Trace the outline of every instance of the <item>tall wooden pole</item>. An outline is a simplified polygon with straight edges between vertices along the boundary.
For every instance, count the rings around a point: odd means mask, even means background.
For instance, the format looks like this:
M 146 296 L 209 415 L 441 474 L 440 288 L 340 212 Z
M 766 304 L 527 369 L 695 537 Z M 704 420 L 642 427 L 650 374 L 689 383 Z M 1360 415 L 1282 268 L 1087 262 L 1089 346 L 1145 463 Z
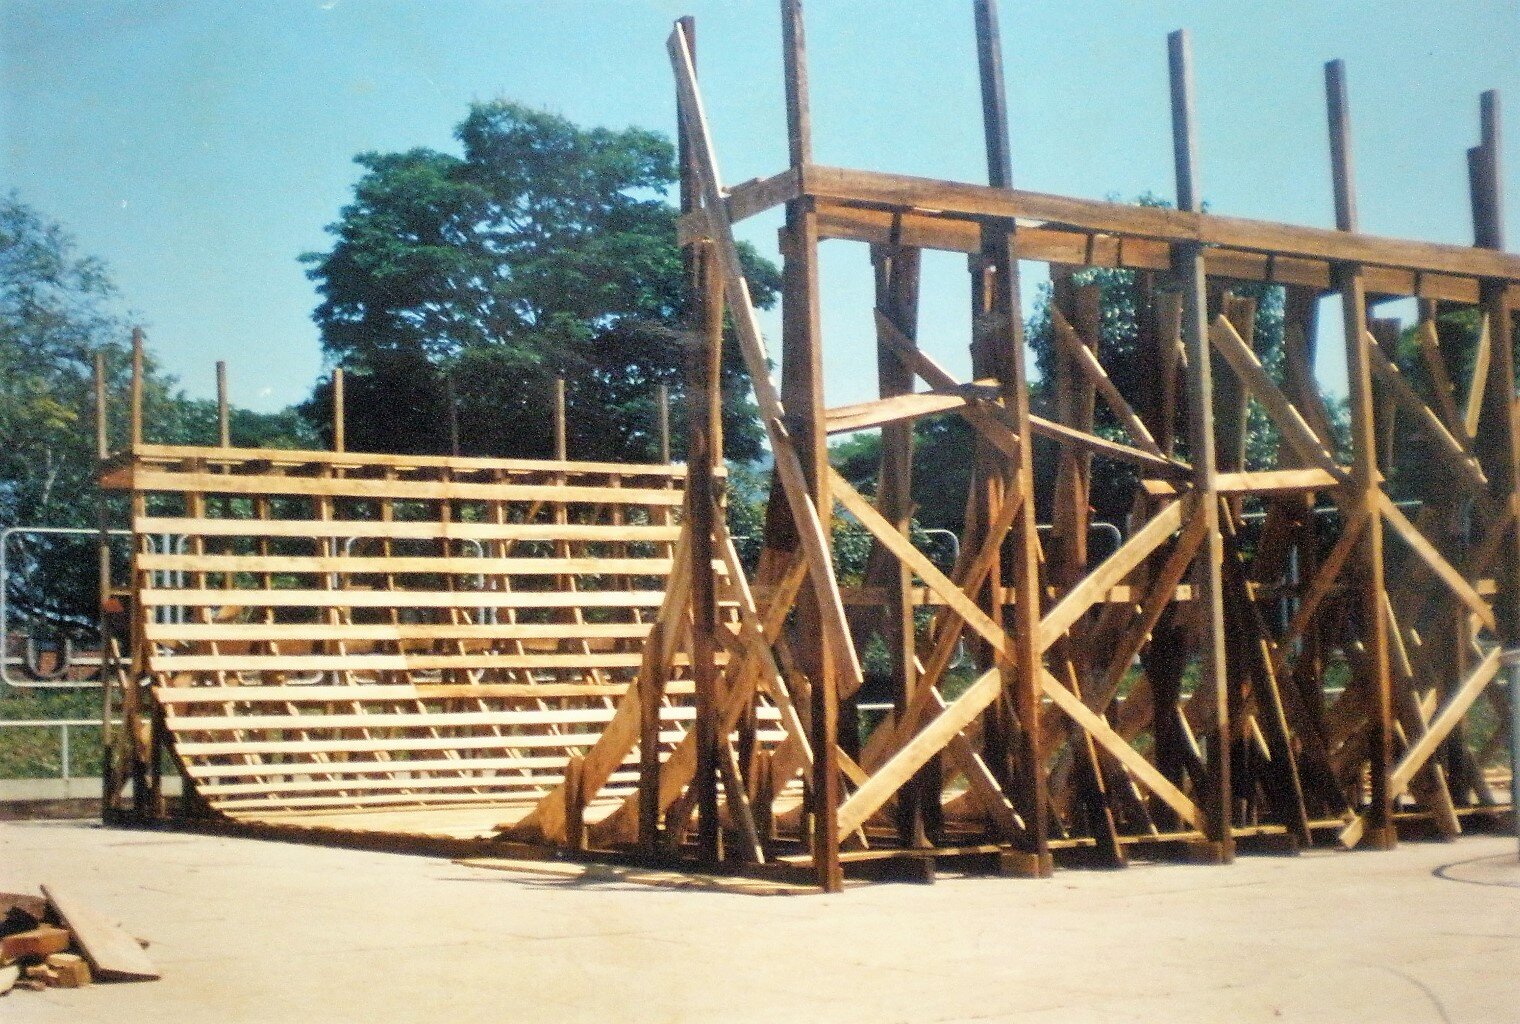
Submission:
M 333 447 L 335 452 L 344 452 L 346 448 L 345 425 L 346 421 L 345 398 L 345 375 L 342 368 L 336 368 L 333 372 Z
M 218 360 L 216 364 L 216 377 L 218 420 L 218 442 L 221 447 L 226 448 L 231 446 L 230 433 L 230 409 L 228 387 L 227 366 L 226 362 Z
M 1491 505 L 1501 509 L 1520 485 L 1520 411 L 1514 398 L 1516 381 L 1514 357 L 1515 309 L 1505 281 L 1484 281 L 1481 286 L 1482 314 L 1490 332 L 1491 350 L 1483 413 L 1484 429 L 1478 433 L 1478 454 L 1490 483 Z M 1500 93 L 1490 89 L 1480 97 L 1480 145 L 1469 154 L 1475 245 L 1501 251 L 1504 247 L 1501 105 Z M 1493 574 L 1499 585 L 1495 606 L 1500 641 L 1512 647 L 1520 640 L 1520 528 L 1511 527 L 1511 536 L 1502 548 Z M 1520 700 L 1520 695 L 1511 693 L 1511 700 Z
M 718 628 L 717 581 L 713 567 L 717 551 L 715 529 L 719 512 L 714 477 L 722 458 L 716 433 L 718 394 L 718 367 L 721 356 L 723 305 L 721 278 L 707 244 L 686 251 L 685 263 L 692 296 L 690 323 L 693 342 L 687 358 L 687 390 L 689 395 L 686 508 L 691 556 L 692 661 L 695 696 L 695 770 L 693 782 L 698 819 L 697 842 L 699 858 L 712 863 L 724 856 L 719 822 L 719 781 L 721 745 L 727 739 L 720 735 L 721 698 L 718 692 L 719 675 L 716 664 Z M 692 156 L 683 130 L 681 148 L 683 209 L 694 209 L 699 191 L 690 164 Z M 660 386 L 662 457 L 668 458 L 667 388 Z M 679 23 L 695 67 L 696 52 L 694 19 L 682 18 Z
M 109 602 L 111 598 L 111 561 L 108 508 L 104 489 L 96 488 L 98 583 L 97 628 L 101 643 L 100 681 L 103 695 L 101 748 L 104 752 L 102 806 L 103 813 L 109 816 L 114 806 L 114 738 L 113 734 L 114 702 L 112 640 L 109 616 Z M 93 391 L 96 438 L 97 478 L 104 470 L 104 464 L 109 455 L 106 358 L 103 351 L 96 351 L 93 360 Z
M 667 384 L 662 384 L 658 386 L 657 405 L 658 459 L 660 463 L 667 464 L 671 462 L 670 406 L 669 389 Z
M 555 380 L 553 392 L 553 432 L 554 458 L 559 461 L 567 461 L 567 434 L 566 389 L 564 377 L 559 377 Z
M 1215 716 L 1207 731 L 1207 792 L 1203 797 L 1211 859 L 1225 863 L 1233 859 L 1231 754 L 1231 737 L 1222 588 L 1223 539 L 1220 530 L 1211 358 L 1207 329 L 1207 284 L 1200 245 L 1180 243 L 1173 245 L 1174 271 L 1183 294 L 1182 336 L 1187 357 L 1189 448 L 1193 470 L 1193 488 L 1198 504 L 1195 514 L 1203 518 L 1205 534 L 1193 567 L 1193 599 L 1199 613 L 1200 690 L 1210 695 Z M 1168 37 L 1177 209 L 1196 213 L 1202 208 L 1196 157 L 1198 152 L 1191 45 L 1187 32 L 1178 30 Z
M 1356 596 L 1363 635 L 1363 664 L 1373 701 L 1371 725 L 1367 735 L 1370 784 L 1370 798 L 1364 844 L 1376 849 L 1389 849 L 1395 844 L 1389 776 L 1392 768 L 1392 689 L 1388 628 L 1383 606 L 1385 584 L 1383 523 L 1376 503 L 1383 479 L 1378 466 L 1377 422 L 1369 346 L 1375 344 L 1367 330 L 1366 297 L 1360 265 L 1342 262 L 1335 267 L 1335 280 L 1341 294 L 1351 415 L 1352 475 L 1345 508 L 1359 508 L 1367 518 L 1355 557 L 1358 578 Z M 1358 221 L 1349 101 L 1344 63 L 1336 59 L 1325 65 L 1328 122 L 1337 229 L 1355 233 Z
M 998 380 L 1001 400 L 1020 439 L 1018 459 L 1009 467 L 1007 457 L 979 439 L 966 539 L 972 549 L 1001 540 L 987 535 L 1004 502 L 1020 503 L 1011 530 L 1015 548 L 1005 571 L 994 573 L 978 597 L 984 610 L 997 622 L 1005 620 L 1000 581 L 1007 578 L 1016 596 L 1009 625 L 1014 658 L 1001 671 L 1002 693 L 988 721 L 994 742 L 1005 749 L 995 752 L 995 775 L 1007 786 L 1024 822 L 1020 858 L 1005 858 L 1005 871 L 1047 877 L 1052 869 L 1048 830 L 1048 794 L 1040 742 L 1043 664 L 1037 641 L 1042 610 L 1028 391 L 1014 221 L 983 223 L 980 252 L 971 259 L 973 294 L 972 377 Z M 996 0 L 976 0 L 974 13 L 989 185 L 1012 189 L 1011 147 Z
M 817 257 L 819 230 L 813 200 L 805 197 L 788 202 L 782 237 L 783 270 L 781 399 L 788 415 L 787 427 L 802 465 L 804 483 L 828 535 L 833 509 L 828 487 L 827 437 L 824 416 Z M 840 788 L 838 768 L 838 653 L 831 648 L 823 624 L 823 610 L 811 588 L 799 593 L 796 612 L 798 665 L 810 681 L 811 740 L 814 757 L 811 787 L 812 852 L 819 885 L 827 891 L 842 890 L 842 873 L 836 836 Z M 784 77 L 790 166 L 797 172 L 812 162 L 807 62 L 801 0 L 781 0 Z
M 130 428 L 129 433 L 130 443 L 134 448 L 143 443 L 144 431 L 144 398 L 145 376 L 144 333 L 140 327 L 133 327 L 132 338 L 130 400 Z
M 107 396 L 106 361 L 104 352 L 98 351 L 94 354 L 93 365 L 93 386 L 96 438 L 96 453 L 98 461 L 104 461 L 109 455 Z

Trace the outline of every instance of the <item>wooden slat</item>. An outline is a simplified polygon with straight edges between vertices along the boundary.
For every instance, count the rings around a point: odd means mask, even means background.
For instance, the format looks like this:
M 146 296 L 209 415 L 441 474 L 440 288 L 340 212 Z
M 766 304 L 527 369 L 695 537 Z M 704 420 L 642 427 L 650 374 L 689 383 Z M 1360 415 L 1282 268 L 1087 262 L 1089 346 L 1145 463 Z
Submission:
M 1000 670 L 995 668 L 985 673 L 902 746 L 861 786 L 841 804 L 838 812 L 837 839 L 842 842 L 858 829 L 920 769 L 996 699 L 1001 689 Z
M 72 932 L 73 942 L 87 959 L 94 973 L 100 980 L 115 981 L 150 980 L 159 978 L 160 974 L 137 941 L 98 909 L 80 898 L 73 892 L 54 885 L 43 884 L 42 891 L 61 923 Z
M 640 662 L 640 652 L 613 652 L 508 654 L 487 652 L 472 654 L 412 654 L 356 653 L 334 654 L 290 653 L 270 655 L 219 654 L 149 654 L 149 669 L 156 673 L 223 672 L 348 672 L 460 670 L 466 669 L 539 670 L 603 668 L 636 668 Z
M 137 470 L 131 475 L 132 487 L 137 491 L 273 496 L 320 496 L 431 501 L 465 500 L 677 506 L 684 501 L 682 490 L 543 484 L 532 484 L 385 479 L 310 477 L 282 475 L 225 475 L 202 472 L 176 472 Z
M 1340 485 L 1340 481 L 1325 470 L 1316 468 L 1297 468 L 1291 469 L 1252 471 L 1220 472 L 1216 477 L 1218 493 L 1222 495 L 1277 495 L 1326 490 Z M 1142 485 L 1147 494 L 1156 497 L 1168 496 L 1179 493 L 1178 485 L 1166 480 L 1144 480 Z
M 1408 750 L 1390 773 L 1388 784 L 1390 798 L 1395 798 L 1406 790 L 1416 775 L 1465 715 L 1472 704 L 1498 673 L 1503 652 L 1496 646 L 1479 663 L 1451 696 L 1424 733 Z M 1364 812 L 1347 825 L 1338 836 L 1339 843 L 1348 847 L 1355 846 L 1360 840 L 1368 825 L 1368 815 Z
M 791 167 L 770 177 L 753 179 L 724 189 L 724 206 L 727 222 L 733 224 L 797 197 L 800 177 Z M 682 246 L 711 237 L 711 230 L 704 210 L 699 207 L 682 216 L 678 222 L 678 241 Z
M 334 760 L 270 763 L 201 763 L 194 760 L 185 767 L 185 775 L 197 779 L 230 778 L 248 778 L 317 775 L 338 775 L 359 776 L 398 773 L 414 773 L 507 770 L 526 772 L 562 770 L 568 759 L 568 754 L 552 755 L 523 755 L 504 757 L 389 758 L 384 760 Z M 630 766 L 636 762 L 631 758 L 624 764 Z
M 672 565 L 669 558 L 607 557 L 550 557 L 500 558 L 457 556 L 424 557 L 412 556 L 377 556 L 140 554 L 137 559 L 139 570 L 217 573 L 264 573 L 285 574 L 354 573 L 395 575 L 418 574 L 444 574 L 461 576 L 492 575 L 588 575 L 655 576 L 668 574 Z
M 686 475 L 685 465 L 615 463 L 392 454 L 263 448 L 226 448 L 210 446 L 137 444 L 130 450 L 140 461 L 172 464 L 190 461 L 200 461 L 212 466 L 235 466 L 251 463 L 266 463 L 276 466 L 329 466 L 336 469 L 359 470 L 371 467 L 393 467 L 399 469 L 445 469 L 457 472 L 498 472 L 528 474 L 561 473 L 576 475 L 601 475 L 625 478 L 680 478 Z
M 1145 451 L 1122 444 L 1038 416 L 1030 415 L 1031 432 L 1038 436 L 1087 451 L 1098 457 L 1133 463 L 1154 472 L 1175 476 L 1184 476 L 1188 470 L 1186 465 L 1169 459 L 1159 458 Z
M 174 715 L 167 720 L 174 732 L 209 732 L 306 731 L 330 729 L 433 728 L 458 728 L 480 726 L 514 727 L 606 723 L 613 717 L 614 709 L 605 707 L 538 710 L 463 711 L 459 712 L 373 711 L 361 714 L 219 715 Z M 695 712 L 691 707 L 672 706 L 661 709 L 662 718 L 669 721 L 689 721 Z M 510 747 L 517 737 L 498 737 L 498 744 Z
M 657 607 L 663 598 L 663 591 L 496 591 L 474 590 L 443 591 L 319 590 L 275 589 L 261 590 L 173 589 L 146 588 L 139 593 L 139 601 L 146 606 L 280 607 L 453 608 L 491 607 L 500 608 Z
M 490 793 L 518 790 L 544 790 L 564 780 L 561 772 L 546 772 L 541 774 L 496 774 L 465 776 L 419 776 L 413 777 L 349 779 L 337 778 L 320 780 L 219 783 L 199 783 L 196 791 L 217 804 L 241 805 L 240 797 L 263 796 L 278 804 L 291 795 L 329 794 L 334 804 L 346 803 L 348 793 L 406 792 L 421 800 L 437 793 L 452 790 L 467 789 Z M 636 778 L 635 772 L 614 773 L 610 780 L 616 784 L 626 784 Z
M 557 541 L 671 543 L 678 537 L 680 527 L 661 525 L 556 523 L 552 522 L 502 523 L 447 521 L 348 520 L 163 517 L 142 517 L 133 522 L 134 531 L 140 534 L 235 537 L 364 538 L 441 540 Z
M 1389 390 L 1396 403 L 1430 434 L 1449 458 L 1452 466 L 1479 491 L 1487 489 L 1488 481 L 1476 459 L 1452 433 L 1435 413 L 1414 391 L 1401 371 L 1384 353 L 1375 338 L 1369 337 L 1367 349 L 1372 370 Z
M 1186 515 L 1196 510 L 1196 503 L 1190 498 L 1172 502 L 1160 510 L 1116 551 L 1065 595 L 1041 619 L 1039 635 L 1039 650 L 1046 650 L 1063 635 L 1112 587 L 1133 571 L 1180 528 Z
M 198 704 L 247 703 L 307 703 L 442 700 L 476 700 L 496 698 L 518 698 L 541 699 L 619 696 L 627 690 L 627 684 L 552 683 L 386 684 L 307 685 L 300 684 L 225 686 L 160 686 L 153 693 L 161 704 L 175 707 Z M 671 695 L 683 696 L 691 693 L 691 681 L 671 681 L 666 688 Z
M 508 736 L 493 734 L 462 736 L 398 736 L 381 739 L 366 739 L 355 737 L 336 737 L 328 739 L 230 740 L 209 741 L 178 738 L 174 748 L 183 757 L 195 758 L 217 756 L 279 756 L 283 757 L 408 752 L 438 752 L 460 750 L 496 750 L 589 748 L 599 740 L 600 732 L 545 732 Z M 684 735 L 684 730 L 662 730 L 660 742 L 676 742 Z
M 146 622 L 143 627 L 145 638 L 157 642 L 192 642 L 323 641 L 354 640 L 406 642 L 413 641 L 491 640 L 548 641 L 593 639 L 642 639 L 648 635 L 651 624 L 638 622 L 612 623 L 513 623 L 487 624 L 459 623 L 250 623 L 229 621 L 225 622 L 162 623 Z
M 1166 458 L 1143 422 L 1120 392 L 1092 349 L 1068 322 L 1060 310 L 1052 303 L 1049 308 L 1054 335 L 1062 352 L 1077 365 L 1125 428 L 1133 442 L 1148 453 L 1159 458 Z

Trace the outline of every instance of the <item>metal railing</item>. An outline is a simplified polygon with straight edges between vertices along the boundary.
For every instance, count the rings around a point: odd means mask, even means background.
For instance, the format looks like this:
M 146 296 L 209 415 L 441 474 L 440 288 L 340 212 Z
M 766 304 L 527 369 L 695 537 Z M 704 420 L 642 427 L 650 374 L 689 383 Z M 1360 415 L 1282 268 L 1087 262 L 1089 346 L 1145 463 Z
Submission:
M 98 687 L 101 681 L 98 677 L 82 680 L 40 680 L 13 677 L 8 670 L 18 659 L 10 657 L 10 608 L 8 600 L 9 580 L 9 551 L 12 537 L 29 535 L 99 537 L 100 529 L 88 527 L 53 527 L 13 526 L 0 531 L 0 684 L 20 689 L 72 689 Z M 100 668 L 101 660 L 99 656 L 70 657 L 71 663 L 86 667 Z M 107 534 L 114 538 L 131 537 L 131 531 L 124 529 L 108 529 Z M 60 646 L 60 657 L 64 656 L 65 647 Z
M 104 724 L 99 718 L 94 719 L 34 719 L 0 720 L 0 729 L 27 728 L 57 728 L 60 733 L 60 780 L 67 782 L 72 778 L 72 745 L 69 730 L 83 728 L 102 729 Z M 120 719 L 109 722 L 113 726 L 121 725 Z

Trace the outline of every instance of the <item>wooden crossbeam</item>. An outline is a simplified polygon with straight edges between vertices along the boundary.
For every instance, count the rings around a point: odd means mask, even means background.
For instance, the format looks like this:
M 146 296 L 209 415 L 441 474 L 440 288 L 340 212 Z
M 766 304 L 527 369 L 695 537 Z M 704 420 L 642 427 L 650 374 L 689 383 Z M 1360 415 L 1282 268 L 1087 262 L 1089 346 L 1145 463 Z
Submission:
M 826 429 L 829 434 L 845 433 L 869 429 L 963 409 L 968 402 L 964 394 L 929 392 L 899 395 L 826 410 Z
M 1480 425 L 1493 350 L 1491 325 L 1487 316 L 1483 316 L 1480 322 L 1478 339 L 1472 358 L 1472 367 L 1463 412 L 1463 425 L 1468 437 L 1476 437 Z
M 842 505 L 891 550 L 915 569 L 930 587 L 945 595 L 954 592 L 962 598 L 949 606 L 1002 657 L 1008 657 L 1009 639 L 1007 634 L 895 530 L 836 472 L 833 488 Z M 1202 816 L 1196 805 L 1067 688 L 1041 668 L 1041 691 L 1149 788 L 1188 821 L 1202 828 Z M 1121 550 L 1123 557 L 1114 564 L 1114 571 L 1128 563 L 1131 569 L 1174 531 L 1182 520 L 1185 500 L 1174 503 L 1148 523 L 1142 540 Z M 1060 619 L 1045 618 L 1040 627 L 1043 646 L 1061 634 L 1058 625 L 1079 606 L 1083 612 L 1093 603 L 1085 593 L 1062 612 Z M 911 737 L 916 717 L 909 716 L 906 727 Z
M 1458 599 L 1489 629 L 1497 629 L 1497 624 L 1492 607 L 1478 593 L 1474 587 L 1425 537 L 1386 493 L 1380 492 L 1377 499 L 1378 509 L 1384 519 L 1404 542 L 1419 556 Z
M 1077 447 L 1100 457 L 1137 464 L 1153 472 L 1171 476 L 1186 475 L 1187 465 L 1151 452 L 1114 442 L 1042 417 L 1030 415 L 1031 431 L 1056 442 Z M 963 389 L 965 385 L 905 338 L 887 318 L 878 311 L 877 322 L 880 335 L 907 365 L 933 388 L 943 391 Z M 994 403 L 968 405 L 958 410 L 992 443 L 1011 458 L 1017 457 L 1017 433 L 999 417 L 1003 409 Z
M 1196 503 L 1190 496 L 1164 505 L 1149 521 L 1044 615 L 1040 627 L 1039 649 L 1045 650 L 1098 602 L 1106 591 L 1127 576 L 1178 530 L 1190 512 L 1196 511 Z
M 1405 791 L 1416 774 L 1466 714 L 1471 705 L 1495 677 L 1500 667 L 1502 651 L 1497 646 L 1489 651 L 1450 697 L 1424 733 L 1405 753 L 1389 775 L 1390 797 L 1396 797 Z M 1338 842 L 1349 848 L 1359 842 L 1366 829 L 1368 815 L 1364 813 L 1346 826 L 1338 835 Z
M 1255 355 L 1245 343 L 1228 319 L 1222 316 L 1215 318 L 1210 333 L 1210 340 L 1262 406 L 1279 430 L 1283 439 L 1299 457 L 1344 483 L 1350 478 L 1325 449 L 1323 440 L 1317 437 L 1297 409 L 1271 379 Z
M 1386 386 L 1397 405 L 1403 409 L 1437 441 L 1439 449 L 1446 455 L 1459 476 L 1464 477 L 1478 492 L 1487 489 L 1488 481 L 1476 459 L 1462 442 L 1457 439 L 1434 412 L 1414 391 L 1398 367 L 1385 355 L 1376 339 L 1369 338 L 1368 353 L 1373 371 Z
M 904 744 L 852 794 L 839 806 L 838 837 L 841 842 L 857 829 L 920 769 L 996 699 L 1001 689 L 1000 670 L 994 669 L 985 673 L 963 693 L 947 705 L 926 725 Z
M 1125 399 L 1085 340 L 1081 338 L 1058 308 L 1053 304 L 1049 307 L 1054 336 L 1061 351 L 1077 365 L 1115 415 L 1124 425 L 1132 440 L 1142 449 L 1155 457 L 1165 459 L 1166 455 L 1156 443 L 1148 428 Z
M 1051 222 L 1092 231 L 1266 254 L 1271 253 L 1434 273 L 1520 282 L 1520 257 L 1500 252 L 1232 218 L 1206 213 L 1083 199 L 862 170 L 809 165 L 802 168 L 801 194 L 855 204 L 939 211 L 941 215 L 979 219 L 987 217 Z

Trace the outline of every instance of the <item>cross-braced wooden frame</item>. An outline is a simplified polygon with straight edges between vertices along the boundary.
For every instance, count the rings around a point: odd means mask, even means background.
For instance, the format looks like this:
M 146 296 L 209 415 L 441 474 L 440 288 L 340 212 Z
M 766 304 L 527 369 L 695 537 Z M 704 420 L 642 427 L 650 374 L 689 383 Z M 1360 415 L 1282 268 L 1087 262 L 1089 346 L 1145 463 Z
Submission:
M 928 873 L 945 859 L 1026 876 L 1048 874 L 1057 855 L 1119 867 L 1137 848 L 1228 862 L 1238 842 L 1391 846 L 1403 826 L 1453 836 L 1501 809 L 1484 771 L 1503 738 L 1501 650 L 1520 641 L 1515 351 L 1520 259 L 1502 251 L 1498 96 L 1483 96 L 1480 144 L 1470 152 L 1474 248 L 1377 238 L 1358 233 L 1344 68 L 1326 67 L 1336 231 L 1227 218 L 1202 211 L 1188 38 L 1170 38 L 1177 208 L 1153 209 L 1014 189 L 995 3 L 974 2 L 990 184 L 972 185 L 814 164 L 800 1 L 781 0 L 790 166 L 770 178 L 724 186 L 696 76 L 694 23 L 683 18 L 667 44 L 677 84 L 684 250 L 693 293 L 688 469 L 160 448 L 141 444 L 139 400 L 130 457 L 106 479 L 131 491 L 136 532 L 133 650 L 118 782 L 133 777 L 137 814 L 158 813 L 161 746 L 172 750 L 200 808 L 235 817 L 381 805 L 423 811 L 454 799 L 501 812 L 494 835 L 518 848 L 809 872 L 823 889 L 839 889 L 847 864 Z M 747 572 L 724 525 L 718 361 L 728 327 L 737 339 L 776 462 L 759 565 Z M 831 239 L 867 244 L 874 272 L 878 399 L 830 409 L 824 400 L 818 248 Z M 917 548 L 911 536 L 914 422 L 960 416 L 976 438 L 958 560 L 945 567 Z M 965 255 L 972 285 L 971 380 L 958 380 L 918 340 L 920 261 L 929 249 Z M 782 338 L 768 350 L 743 274 L 733 224 L 784 205 Z M 1018 272 L 1027 261 L 1050 265 L 1053 370 L 1032 410 Z M 1349 384 L 1349 430 L 1339 430 L 1313 375 L 1320 298 L 1339 295 Z M 1079 273 L 1093 267 L 1129 271 L 1140 373 L 1121 374 L 1105 345 L 1103 292 Z M 1089 546 L 1089 493 L 1119 467 L 1133 480 L 1124 535 L 1101 556 Z M 882 455 L 873 494 L 862 493 L 829 464 L 830 436 L 879 429 Z M 848 517 L 873 538 L 864 579 L 844 585 L 831 558 L 831 523 Z M 888 652 L 890 712 L 862 715 L 862 647 L 874 636 Z M 1256 344 L 1262 287 L 1282 290 L 1281 352 Z M 294 572 L 321 614 L 308 623 L 281 617 L 294 592 L 270 580 Z M 565 609 L 540 624 L 480 616 L 488 603 Z M 146 541 L 168 515 L 190 549 L 154 553 Z M 1380 315 L 1384 302 L 1414 298 L 1414 327 Z M 420 589 L 443 610 L 426 622 L 405 611 Z M 154 620 L 150 606 L 195 606 L 183 623 Z M 378 537 L 376 550 L 336 550 L 334 537 Z M 421 518 L 397 524 L 393 502 L 414 497 Z M 1040 449 L 1055 460 L 1054 484 L 1036 484 Z M 584 614 L 594 604 L 632 609 L 616 622 Z M 463 519 L 490 550 L 461 550 Z M 521 558 L 523 540 L 552 541 L 537 561 Z M 364 602 L 390 608 L 384 621 L 354 617 Z M 189 576 L 171 597 L 160 592 L 165 571 Z M 290 685 L 306 670 L 323 673 L 324 687 Z M 597 575 L 600 595 L 577 591 L 580 573 Z M 302 537 L 300 550 L 275 551 L 274 537 Z M 1266 450 L 1246 452 L 1248 417 Z M 974 671 L 952 669 L 963 647 Z
M 698 720 L 691 766 L 646 763 L 641 841 L 658 844 L 671 806 L 700 808 L 698 853 L 718 860 L 725 813 L 762 837 L 744 855 L 809 863 L 822 887 L 839 887 L 843 863 L 990 855 L 1006 871 L 1046 874 L 1054 850 L 1084 850 L 1113 865 L 1133 846 L 1175 840 L 1203 859 L 1228 860 L 1241 837 L 1274 836 L 1294 847 L 1324 832 L 1347 844 L 1391 845 L 1397 820 L 1419 818 L 1452 836 L 1466 814 L 1496 804 L 1462 722 L 1479 697 L 1498 699 L 1499 646 L 1516 639 L 1514 301 L 1520 294 L 1520 260 L 1500 251 L 1497 97 L 1484 96 L 1483 141 L 1472 153 L 1476 248 L 1397 241 L 1358 234 L 1344 73 L 1338 61 L 1326 68 L 1338 231 L 1216 217 L 1200 209 L 1189 43 L 1181 32 L 1170 39 L 1178 208 L 1152 209 L 1023 192 L 1012 188 L 996 11 L 990 0 L 975 3 L 990 182 L 984 187 L 814 164 L 800 3 L 782 0 L 790 168 L 771 178 L 724 187 L 696 78 L 692 22 L 679 22 L 668 44 L 678 86 L 686 244 L 709 361 L 730 317 L 777 460 L 763 557 L 744 599 L 753 627 L 715 634 L 732 652 L 726 670 L 693 662 L 699 702 L 723 713 Z M 831 409 L 824 404 L 817 251 L 827 238 L 868 243 L 875 272 L 880 400 Z M 912 423 L 941 414 L 962 416 L 975 430 L 976 452 L 959 562 L 947 573 L 909 541 Z M 967 254 L 973 290 L 972 381 L 956 379 L 916 343 L 920 253 L 928 248 Z M 779 386 L 741 273 L 733 223 L 782 203 L 786 210 Z M 1148 389 L 1126 393 L 1104 366 L 1099 289 L 1074 278 L 1086 266 L 1133 270 Z M 1032 414 L 1018 282 L 1019 262 L 1051 265 L 1054 417 Z M 1319 298 L 1341 295 L 1350 393 L 1350 437 L 1339 441 L 1311 371 Z M 1087 553 L 1089 484 L 1116 462 L 1138 475 L 1128 536 L 1103 559 Z M 893 711 L 858 739 L 859 646 L 872 631 L 887 641 L 893 667 Z M 788 709 L 795 732 L 779 757 L 740 757 L 742 706 L 763 690 Z M 883 453 L 874 497 L 861 494 L 828 465 L 830 435 L 879 428 Z M 842 587 L 829 558 L 829 523 L 842 513 L 870 532 L 875 546 L 863 587 Z M 1253 345 L 1257 302 L 1239 286 L 1263 282 L 1285 290 L 1284 365 L 1267 367 Z M 1059 449 L 1050 536 L 1042 539 L 1035 518 L 1035 447 L 1046 443 Z M 688 507 L 690 550 L 727 546 L 716 502 L 693 486 Z M 1417 374 L 1398 351 L 1399 323 L 1375 317 L 1379 302 L 1417 297 Z M 1439 323 L 1456 307 L 1471 307 L 1480 326 L 1476 350 L 1455 355 Z M 1254 405 L 1276 442 L 1265 469 L 1246 464 L 1245 420 Z M 710 622 L 718 589 L 702 557 L 693 563 L 692 615 Z M 973 639 L 981 669 L 956 692 L 946 668 L 963 637 Z M 1414 443 L 1429 455 L 1418 478 L 1393 480 L 1395 450 Z M 710 429 L 699 419 L 693 481 L 718 460 Z M 808 785 L 787 807 L 776 797 L 799 770 Z M 1096 432 L 1098 402 L 1123 436 Z

